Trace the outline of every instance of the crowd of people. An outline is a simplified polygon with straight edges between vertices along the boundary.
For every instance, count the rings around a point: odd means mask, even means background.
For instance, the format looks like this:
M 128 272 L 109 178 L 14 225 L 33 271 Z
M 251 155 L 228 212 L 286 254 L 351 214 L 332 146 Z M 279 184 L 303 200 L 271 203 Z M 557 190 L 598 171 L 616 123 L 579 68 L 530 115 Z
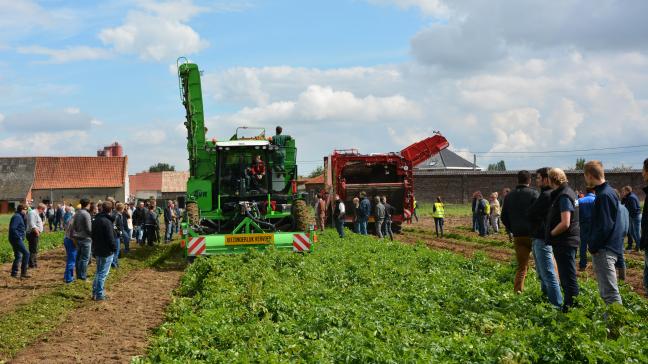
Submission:
M 564 171 L 558 168 L 541 168 L 535 171 L 535 183 L 538 189 L 531 188 L 531 173 L 522 170 L 518 174 L 518 185 L 506 194 L 501 203 L 501 219 L 508 233 L 512 234 L 517 264 L 517 269 L 514 281 L 514 291 L 519 294 L 523 291 L 530 258 L 532 253 L 542 291 L 550 303 L 566 311 L 575 304 L 575 298 L 579 295 L 580 289 L 577 278 L 577 254 L 578 258 L 578 270 L 585 270 L 588 264 L 587 253 L 591 255 L 592 269 L 596 277 L 600 296 L 606 304 L 623 303 L 617 281 L 625 279 L 624 240 L 628 238 L 628 249 L 644 250 L 648 244 L 648 203 L 644 204 L 643 218 L 638 198 L 630 186 L 623 187 L 621 192 L 613 188 L 606 180 L 603 166 L 600 161 L 588 161 L 584 167 L 584 178 L 587 188 L 585 193 L 579 193 L 571 187 Z M 486 214 L 481 194 L 475 194 L 477 205 L 475 219 L 480 235 L 484 234 Z M 645 255 L 644 287 L 648 287 L 648 255 Z M 648 158 L 643 165 L 643 179 L 648 183 Z
M 152 246 L 161 241 L 160 228 L 160 217 L 164 220 L 164 242 L 170 242 L 173 238 L 173 234 L 178 233 L 180 220 L 183 212 L 174 201 L 168 201 L 166 208 L 157 207 L 156 200 L 123 203 L 109 197 L 104 201 L 91 202 L 83 197 L 76 206 L 64 203 L 55 205 L 40 203 L 33 208 L 27 204 L 18 205 L 9 223 L 9 240 L 14 252 L 14 259 L 11 270 L 11 277 L 26 279 L 31 277 L 29 270 L 38 268 L 38 253 L 39 239 L 45 231 L 45 221 L 49 227 L 50 232 L 64 230 L 64 245 L 66 252 L 66 260 L 63 277 L 65 283 L 72 283 L 75 279 L 86 281 L 88 277 L 87 270 L 93 256 L 96 266 L 96 273 L 94 278 L 92 298 L 99 301 L 105 299 L 104 284 L 111 268 L 119 268 L 119 257 L 130 252 L 130 244 L 133 240 L 141 246 L 147 245 Z
M 350 214 L 353 232 L 357 234 L 365 235 L 369 234 L 368 227 L 370 219 L 374 221 L 374 230 L 372 233 L 379 238 L 388 238 L 393 241 L 394 232 L 392 228 L 393 221 L 392 217 L 395 213 L 395 209 L 388 201 L 387 196 L 373 196 L 372 202 L 366 192 L 362 191 L 357 196 L 352 199 L 352 203 L 347 212 L 347 209 L 343 200 L 336 194 L 334 200 L 332 200 L 332 211 L 328 211 L 327 206 L 329 206 L 329 195 L 325 192 L 318 194 L 315 204 L 315 217 L 317 229 L 323 232 L 327 223 L 327 216 L 332 213 L 332 224 L 342 239 L 344 236 L 344 229 L 347 214 Z M 414 207 L 413 216 L 419 221 Z

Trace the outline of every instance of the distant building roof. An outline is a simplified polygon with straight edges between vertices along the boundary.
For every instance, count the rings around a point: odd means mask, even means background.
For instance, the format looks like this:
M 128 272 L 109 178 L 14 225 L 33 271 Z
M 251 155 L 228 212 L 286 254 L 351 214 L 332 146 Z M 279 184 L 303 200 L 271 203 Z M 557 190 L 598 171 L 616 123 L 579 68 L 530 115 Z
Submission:
M 448 149 L 443 149 L 440 153 L 423 162 L 414 168 L 416 170 L 435 171 L 454 170 L 473 170 L 474 164 Z M 480 166 L 476 166 L 475 170 L 481 170 Z
M 127 157 L 36 157 L 36 162 L 34 182 L 32 187 L 34 190 L 43 189 L 62 189 L 85 188 L 111 188 L 124 186 L 127 172 Z
M 319 175 L 311 178 L 302 179 L 301 183 L 306 184 L 324 184 L 324 175 L 322 174 Z
M 187 184 L 189 177 L 189 172 L 185 171 L 166 171 L 164 172 L 142 172 L 129 176 L 129 182 L 130 194 L 133 195 L 140 191 L 156 191 L 164 193 L 167 192 L 186 192 Z
M 187 188 L 187 182 L 189 178 L 189 171 L 167 171 L 162 173 L 162 179 L 161 192 L 186 192 Z
M 0 200 L 10 201 L 13 200 L 17 201 L 24 200 L 28 195 L 34 181 L 34 174 L 36 162 L 35 158 L 24 157 L 20 158 L 0 158 Z

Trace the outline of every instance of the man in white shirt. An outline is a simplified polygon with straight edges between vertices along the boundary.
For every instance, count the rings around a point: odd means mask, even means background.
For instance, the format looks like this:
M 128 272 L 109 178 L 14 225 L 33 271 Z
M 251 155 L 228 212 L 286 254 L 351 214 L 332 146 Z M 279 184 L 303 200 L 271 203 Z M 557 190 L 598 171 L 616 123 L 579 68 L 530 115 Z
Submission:
M 344 234 L 345 212 L 345 206 L 339 195 L 336 194 L 335 198 L 335 203 L 334 220 L 335 226 L 340 238 L 344 238 Z
M 37 208 L 29 211 L 27 215 L 26 221 L 27 229 L 27 237 L 29 248 L 30 255 L 29 262 L 29 268 L 37 268 L 37 257 L 39 240 L 40 234 L 44 231 L 44 227 L 43 222 L 40 216 L 44 212 L 47 207 L 44 203 L 39 203 Z

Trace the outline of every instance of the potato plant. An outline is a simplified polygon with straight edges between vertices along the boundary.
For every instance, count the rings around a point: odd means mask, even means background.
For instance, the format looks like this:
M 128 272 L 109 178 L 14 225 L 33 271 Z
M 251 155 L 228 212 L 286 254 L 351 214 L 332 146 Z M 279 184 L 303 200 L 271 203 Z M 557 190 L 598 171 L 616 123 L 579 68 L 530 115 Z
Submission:
M 327 231 L 311 254 L 302 255 L 275 251 L 258 252 L 252 251 L 242 255 L 201 258 L 190 266 L 177 293 L 178 297 L 168 310 L 167 321 L 157 330 L 147 357 L 134 360 L 138 362 L 392 362 L 648 362 L 648 306 L 643 299 L 623 288 L 624 307 L 607 308 L 599 298 L 594 281 L 583 281 L 579 307 L 566 314 L 552 308 L 542 296 L 534 275 L 530 271 L 526 291 L 520 295 L 513 294 L 514 265 L 493 263 L 481 254 L 469 259 L 450 253 L 431 250 L 422 246 L 409 246 L 351 234 L 343 241 Z

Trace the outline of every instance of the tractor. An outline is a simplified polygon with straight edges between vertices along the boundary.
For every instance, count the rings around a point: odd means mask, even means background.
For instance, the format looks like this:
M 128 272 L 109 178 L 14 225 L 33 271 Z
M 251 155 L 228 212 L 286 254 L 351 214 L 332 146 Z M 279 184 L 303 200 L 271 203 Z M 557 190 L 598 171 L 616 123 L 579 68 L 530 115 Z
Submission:
M 178 71 L 181 100 L 186 112 L 187 145 L 189 164 L 189 178 L 187 184 L 186 209 L 182 229 L 183 239 L 181 243 L 189 260 L 193 260 L 196 256 L 241 253 L 251 249 L 265 249 L 271 246 L 277 249 L 287 249 L 299 252 L 309 252 L 314 238 L 312 211 L 302 196 L 297 194 L 297 149 L 293 138 L 286 135 L 267 137 L 264 128 L 239 127 L 230 138 L 223 140 L 207 140 L 204 119 L 200 72 L 197 65 L 181 57 L 178 61 Z

